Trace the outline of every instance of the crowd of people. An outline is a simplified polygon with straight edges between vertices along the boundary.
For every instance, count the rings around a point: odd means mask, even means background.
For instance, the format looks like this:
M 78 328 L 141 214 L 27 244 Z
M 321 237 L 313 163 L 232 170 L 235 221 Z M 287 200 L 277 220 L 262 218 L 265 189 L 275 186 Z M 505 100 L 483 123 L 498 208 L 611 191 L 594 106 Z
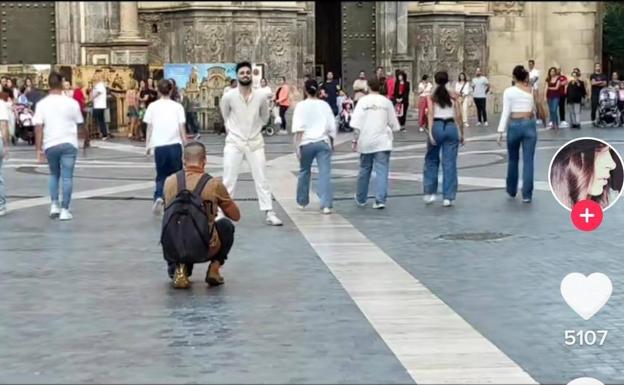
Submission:
M 280 227 L 283 223 L 274 211 L 271 190 L 266 171 L 265 143 L 262 132 L 271 114 L 271 106 L 278 108 L 281 128 L 286 131 L 286 112 L 290 106 L 290 92 L 285 77 L 274 94 L 264 78 L 259 87 L 252 87 L 252 66 L 248 61 L 236 65 L 236 78 L 224 92 L 219 107 L 225 124 L 226 136 L 223 151 L 223 178 L 212 178 L 205 175 L 206 150 L 196 137 L 187 135 L 188 111 L 184 107 L 184 94 L 178 91 L 174 80 L 160 79 L 155 90 L 152 81 L 139 81 L 126 92 L 131 135 L 145 139 L 146 154 L 153 154 L 156 173 L 152 212 L 158 216 L 164 215 L 162 239 L 172 240 L 163 244 L 168 273 L 177 289 L 188 287 L 194 262 L 211 261 L 205 281 L 212 286 L 225 283 L 220 271 L 234 242 L 234 222 L 240 220 L 240 212 L 234 200 L 237 182 L 243 161 L 249 165 L 259 204 L 267 225 Z M 522 198 L 526 204 L 533 200 L 534 159 L 538 120 L 547 121 L 549 115 L 543 105 L 545 95 L 553 130 L 563 126 L 560 119 L 562 98 L 569 104 L 571 127 L 579 128 L 579 103 L 586 95 L 584 82 L 576 68 L 568 81 L 558 68 L 551 68 L 541 89 L 539 72 L 531 60 L 527 69 L 520 64 L 513 69 L 512 85 L 503 92 L 503 108 L 498 128 L 500 146 L 505 135 L 509 159 L 506 180 L 506 193 L 513 198 L 517 195 L 520 147 L 523 155 Z M 457 158 L 459 146 L 464 144 L 464 129 L 468 127 L 468 100 L 473 97 L 477 110 L 477 124 L 487 125 L 486 101 L 490 88 L 488 79 L 478 69 L 470 81 L 463 72 L 452 85 L 446 71 L 435 72 L 432 83 L 425 74 L 418 86 L 419 126 L 427 135 L 427 147 L 423 169 L 423 190 L 425 204 L 433 204 L 438 196 L 438 168 L 442 168 L 442 198 L 444 207 L 454 206 L 458 185 Z M 389 78 L 380 66 L 369 79 L 363 70 L 353 84 L 354 106 L 348 125 L 353 131 L 352 150 L 360 154 L 358 175 L 353 198 L 356 205 L 362 207 L 367 205 L 371 175 L 375 174 L 373 209 L 384 209 L 387 203 L 390 160 L 395 133 L 405 129 L 405 118 L 409 104 L 410 85 L 405 72 L 398 70 Z M 70 208 L 74 167 L 78 148 L 78 127 L 85 122 L 85 100 L 92 100 L 94 117 L 104 140 L 108 135 L 103 119 L 107 89 L 102 79 L 97 78 L 91 93 L 81 93 L 80 83 L 74 90 L 58 72 L 51 72 L 49 79 L 50 91 L 46 97 L 38 101 L 34 116 L 37 160 L 42 163 L 47 162 L 50 168 L 49 191 L 51 201 L 50 216 L 62 220 L 72 220 Z M 294 106 L 291 129 L 294 151 L 299 162 L 299 174 L 296 189 L 296 201 L 300 210 L 308 210 L 312 166 L 315 160 L 318 167 L 318 191 L 321 213 L 329 216 L 333 211 L 333 190 L 331 178 L 331 161 L 338 129 L 339 103 L 349 99 L 330 72 L 321 84 L 309 77 L 304 84 L 304 100 Z M 197 242 L 190 241 L 177 248 L 178 238 L 191 237 L 193 232 L 176 230 L 176 226 L 183 226 L 190 209 L 200 207 L 205 212 L 208 235 L 201 231 Z M 0 101 L 0 169 L 9 152 L 9 109 L 5 101 Z M 592 100 L 608 82 L 598 64 L 590 78 Z M 210 255 L 207 260 L 189 256 L 189 244 L 201 248 L 202 243 Z M 0 215 L 6 214 L 4 183 L 0 172 Z M 18 99 L 24 92 L 14 93 L 6 84 L 2 91 L 10 91 L 11 98 Z M 624 87 L 615 74 L 610 86 Z M 200 197 L 199 204 L 191 204 L 191 196 Z M 165 238 L 167 232 L 178 235 Z M 193 221 L 195 231 L 201 228 Z

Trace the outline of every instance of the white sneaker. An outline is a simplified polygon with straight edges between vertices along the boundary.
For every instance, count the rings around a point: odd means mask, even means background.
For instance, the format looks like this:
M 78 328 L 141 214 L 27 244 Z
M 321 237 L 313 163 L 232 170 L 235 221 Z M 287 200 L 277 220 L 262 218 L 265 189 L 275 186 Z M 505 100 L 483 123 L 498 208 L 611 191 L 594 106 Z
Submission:
M 481 126 L 481 122 L 477 122 L 476 125 L 477 126 Z
M 419 132 L 423 132 L 424 130 L 424 128 L 423 127 L 419 127 Z
M 431 204 L 436 201 L 436 195 L 434 194 L 424 195 L 423 199 L 426 204 Z
M 452 200 L 444 199 L 443 204 L 444 207 L 449 207 L 453 206 L 453 202 Z
M 68 221 L 73 219 L 73 217 L 69 210 L 67 209 L 61 209 L 59 220 L 64 221 Z
M 322 209 L 322 214 L 327 215 L 332 214 L 332 209 L 327 207 Z
M 7 210 L 4 206 L 3 208 L 0 208 L 0 217 L 7 215 Z
M 484 124 L 485 127 L 488 127 L 489 126 L 487 120 Z
M 550 130 L 553 126 L 553 123 L 551 122 L 549 122 L 548 127 Z
M 162 198 L 158 198 L 154 201 L 152 209 L 153 214 L 157 216 L 162 214 L 164 204 L 164 200 Z
M 561 128 L 569 128 L 569 124 L 565 121 L 562 121 L 560 125 Z
M 464 127 L 467 128 L 469 127 L 469 125 L 466 121 L 466 123 L 464 123 Z
M 59 216 L 61 212 L 61 209 L 58 203 L 53 203 L 52 202 L 49 216 L 52 218 L 55 218 Z
M 267 211 L 266 218 L 266 224 L 274 226 L 279 226 L 283 225 L 283 223 L 276 215 L 273 211 Z
M 300 211 L 304 211 L 306 208 L 306 206 L 300 205 L 298 203 L 297 207 Z
M 360 207 L 365 207 L 366 205 L 366 203 L 360 203 L 357 198 L 357 194 L 354 194 L 354 200 L 357 206 Z
M 383 203 L 379 203 L 375 202 L 372 207 L 374 208 L 372 209 L 383 209 L 385 208 L 385 204 Z

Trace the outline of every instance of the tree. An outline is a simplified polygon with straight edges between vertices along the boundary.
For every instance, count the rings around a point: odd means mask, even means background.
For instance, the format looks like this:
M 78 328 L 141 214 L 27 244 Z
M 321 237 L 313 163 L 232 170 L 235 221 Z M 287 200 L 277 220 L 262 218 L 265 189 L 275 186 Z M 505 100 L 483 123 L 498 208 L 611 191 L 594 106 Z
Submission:
M 619 61 L 624 59 L 624 3 L 620 2 L 604 2 L 605 10 L 605 14 L 603 22 L 603 51 L 608 55 Z

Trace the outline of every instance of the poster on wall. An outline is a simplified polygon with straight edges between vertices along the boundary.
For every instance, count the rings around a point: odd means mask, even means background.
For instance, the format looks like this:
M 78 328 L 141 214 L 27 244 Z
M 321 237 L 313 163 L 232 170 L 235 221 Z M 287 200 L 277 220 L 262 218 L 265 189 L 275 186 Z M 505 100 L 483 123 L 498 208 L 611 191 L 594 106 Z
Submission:
M 252 64 L 252 87 L 255 88 L 260 88 L 261 86 L 261 81 L 264 77 L 264 69 L 265 65 L 263 64 Z

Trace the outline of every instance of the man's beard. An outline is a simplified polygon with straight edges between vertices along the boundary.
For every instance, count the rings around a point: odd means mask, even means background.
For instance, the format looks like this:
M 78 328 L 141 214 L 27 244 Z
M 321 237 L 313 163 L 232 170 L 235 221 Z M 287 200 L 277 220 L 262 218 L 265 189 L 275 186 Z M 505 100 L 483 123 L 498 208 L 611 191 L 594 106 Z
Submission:
M 252 80 L 251 79 L 247 80 L 240 79 L 239 78 L 238 83 L 244 86 L 247 86 L 251 84 L 252 82 Z

